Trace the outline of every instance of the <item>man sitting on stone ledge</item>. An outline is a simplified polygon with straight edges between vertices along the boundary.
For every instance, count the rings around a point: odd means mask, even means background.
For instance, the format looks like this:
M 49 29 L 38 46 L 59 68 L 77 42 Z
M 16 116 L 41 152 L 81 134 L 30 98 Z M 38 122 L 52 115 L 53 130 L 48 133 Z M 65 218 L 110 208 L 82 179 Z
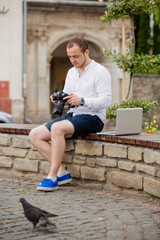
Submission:
M 81 38 L 72 38 L 67 45 L 67 54 L 73 66 L 68 72 L 66 77 L 65 84 L 63 91 L 69 95 L 64 98 L 67 102 L 69 104 L 76 107 L 70 109 L 66 114 L 51 121 L 45 124 L 32 129 L 29 135 L 30 141 L 43 157 L 50 162 L 50 169 L 47 178 L 44 178 L 43 180 L 37 188 L 39 190 L 48 191 L 52 191 L 57 189 L 59 185 L 65 184 L 71 182 L 71 176 L 62 165 L 62 162 L 66 146 L 66 139 L 81 136 L 85 136 L 90 133 L 94 133 L 102 131 L 106 118 L 106 108 L 109 108 L 111 104 L 111 79 L 110 74 L 106 68 L 93 60 L 89 56 L 88 44 L 86 40 Z M 51 100 L 54 104 L 53 98 L 51 96 Z

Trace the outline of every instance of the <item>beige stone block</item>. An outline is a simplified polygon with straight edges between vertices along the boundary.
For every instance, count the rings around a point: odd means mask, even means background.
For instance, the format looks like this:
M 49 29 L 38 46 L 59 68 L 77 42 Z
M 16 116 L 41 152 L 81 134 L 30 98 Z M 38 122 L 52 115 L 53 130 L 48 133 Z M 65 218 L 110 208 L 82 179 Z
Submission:
M 67 154 L 64 154 L 63 161 L 63 162 L 68 163 L 72 163 L 73 159 L 73 157 Z
M 128 147 L 123 145 L 115 144 L 106 144 L 108 145 L 104 145 L 104 155 L 106 155 L 109 157 L 126 158 L 127 158 L 127 151 Z
M 0 132 L 0 145 L 3 146 L 10 146 L 11 144 L 11 136 L 7 134 L 1 134 Z
M 118 167 L 121 169 L 129 171 L 135 171 L 135 164 L 131 162 L 125 161 L 119 161 L 118 163 Z
M 16 158 L 14 161 L 14 166 L 16 170 L 21 171 L 30 172 L 34 172 L 38 173 L 39 169 L 39 162 L 35 160 L 33 161 L 26 159 Z
M 156 176 L 156 168 L 152 166 L 148 166 L 143 164 L 137 164 L 136 166 L 136 170 L 142 172 L 144 172 L 150 175 L 155 176 Z
M 157 177 L 160 177 L 160 171 L 157 172 Z
M 39 168 L 40 172 L 45 173 L 43 174 L 48 174 L 50 169 L 50 163 L 46 161 L 47 162 L 42 161 L 44 162 L 40 162 Z
M 94 158 L 87 158 L 87 159 L 86 163 L 88 167 L 95 167 L 96 165 L 96 159 Z
M 25 157 L 27 153 L 27 150 L 15 148 L 7 147 L 5 149 L 5 147 L 1 149 L 3 155 L 5 156 L 20 157 Z
M 67 140 L 66 143 L 66 151 L 68 152 L 74 150 L 74 145 L 73 140 Z
M 31 144 L 30 144 L 28 136 L 12 136 L 12 146 L 16 148 L 22 148 L 27 149 L 31 147 Z
M 0 156 L 0 167 L 5 168 L 12 168 L 13 162 L 12 158 L 10 157 L 8 157 Z
M 81 177 L 80 172 L 80 166 L 78 165 L 69 165 L 67 166 L 67 170 L 71 175 L 72 177 L 79 178 Z
M 30 149 L 34 151 L 37 151 L 35 147 L 30 143 Z
M 127 188 L 132 188 L 138 190 L 138 189 L 142 189 L 142 178 L 143 180 L 142 176 L 139 176 L 134 174 L 122 172 L 116 171 L 112 171 L 111 173 L 110 171 L 109 178 L 110 182 L 117 186 Z
M 144 162 L 150 164 L 156 163 L 160 165 L 160 151 L 158 151 L 154 150 L 146 149 L 144 151 Z
M 45 160 L 41 154 L 37 151 L 35 151 L 29 150 L 27 156 L 28 159 L 31 159 L 36 160 L 34 159 L 41 160 Z
M 128 159 L 135 161 L 142 161 L 142 155 L 143 149 L 142 148 L 130 147 L 128 149 Z
M 82 166 L 81 169 L 81 175 L 82 179 L 94 180 L 103 181 L 105 180 L 105 168 L 92 168 L 84 166 Z
M 102 154 L 102 144 L 98 142 L 92 142 L 84 141 L 80 142 L 80 141 L 78 142 L 77 140 L 76 144 L 75 153 L 78 154 L 93 156 L 95 155 L 96 156 L 101 156 Z
M 117 167 L 117 164 L 118 160 L 109 158 L 96 158 L 96 164 L 100 166 L 107 167 Z
M 146 177 L 144 179 L 144 191 L 148 193 L 158 197 L 160 198 L 160 181 L 158 181 L 154 179 Z
M 86 158 L 84 157 L 79 156 L 75 156 L 74 158 L 73 156 L 73 163 L 83 165 L 86 163 Z

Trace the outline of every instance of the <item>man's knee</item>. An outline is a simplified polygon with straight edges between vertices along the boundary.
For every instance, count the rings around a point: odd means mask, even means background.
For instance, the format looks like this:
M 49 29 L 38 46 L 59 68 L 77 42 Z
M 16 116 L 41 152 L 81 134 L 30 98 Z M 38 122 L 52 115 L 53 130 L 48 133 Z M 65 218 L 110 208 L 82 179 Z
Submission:
M 32 142 L 34 139 L 36 135 L 37 130 L 36 132 L 35 129 L 35 128 L 31 130 L 29 134 L 29 140 Z
M 52 123 L 51 130 L 51 135 L 55 137 L 58 135 L 58 136 L 63 135 L 64 135 L 64 137 L 68 138 L 72 136 L 74 132 L 74 128 L 71 122 L 67 120 L 62 120 L 64 121 L 56 122 L 53 124 Z
M 50 139 L 50 133 L 47 128 L 43 125 L 41 125 L 37 127 L 32 129 L 29 134 L 29 139 L 30 141 L 33 145 L 38 144 L 36 143 L 42 140 L 45 141 L 50 141 L 51 137 Z
M 51 135 L 53 135 L 60 134 L 62 130 L 61 124 L 58 123 L 60 122 L 56 122 L 52 124 L 51 129 Z
M 36 139 L 39 138 L 40 133 L 41 135 L 42 129 L 41 131 L 41 126 L 39 126 L 34 128 L 30 131 L 29 136 L 29 138 L 31 142 Z

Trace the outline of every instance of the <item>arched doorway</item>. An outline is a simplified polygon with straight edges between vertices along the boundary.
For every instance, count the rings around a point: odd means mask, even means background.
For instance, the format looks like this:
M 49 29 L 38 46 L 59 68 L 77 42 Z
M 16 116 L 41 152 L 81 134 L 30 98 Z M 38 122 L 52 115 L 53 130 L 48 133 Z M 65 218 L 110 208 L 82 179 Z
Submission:
M 62 90 L 65 82 L 65 78 L 68 70 L 72 67 L 72 64 L 70 62 L 66 53 L 66 48 L 68 41 L 65 41 L 65 42 L 61 44 L 53 51 L 52 56 L 53 56 L 50 63 L 50 94 L 54 94 L 52 93 L 55 92 Z M 103 64 L 103 59 L 104 57 L 100 50 L 100 46 L 99 48 L 95 43 L 88 41 L 90 53 L 90 57 L 96 61 Z M 51 114 L 53 109 L 53 105 L 51 102 L 50 107 L 50 112 Z

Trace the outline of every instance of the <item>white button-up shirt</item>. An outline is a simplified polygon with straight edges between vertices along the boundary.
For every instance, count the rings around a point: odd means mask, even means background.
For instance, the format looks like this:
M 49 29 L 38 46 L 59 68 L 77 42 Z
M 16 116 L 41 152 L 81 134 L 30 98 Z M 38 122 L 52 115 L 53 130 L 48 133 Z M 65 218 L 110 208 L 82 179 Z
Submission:
M 93 60 L 92 61 L 85 69 L 85 70 L 80 77 L 79 73 L 77 68 L 73 67 L 69 70 L 67 74 L 63 91 L 69 94 L 73 93 L 80 97 L 85 99 L 85 103 L 84 106 L 80 106 L 72 108 L 67 112 L 73 112 L 73 116 L 80 114 L 85 114 L 96 115 L 100 118 L 102 122 L 106 122 L 106 109 L 110 107 L 111 103 L 112 94 L 111 93 L 111 77 L 109 72 L 105 67 L 98 63 Z

